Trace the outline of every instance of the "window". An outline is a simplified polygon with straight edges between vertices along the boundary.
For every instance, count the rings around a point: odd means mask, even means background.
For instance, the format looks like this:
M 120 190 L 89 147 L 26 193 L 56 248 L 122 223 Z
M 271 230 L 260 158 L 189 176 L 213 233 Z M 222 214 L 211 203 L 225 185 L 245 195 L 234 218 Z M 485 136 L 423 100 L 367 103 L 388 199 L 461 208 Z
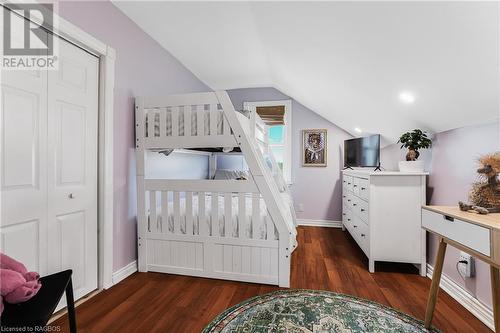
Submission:
M 273 154 L 280 169 L 283 173 L 283 169 L 285 157 L 285 125 L 274 125 L 274 126 L 268 126 L 269 147 Z
M 286 183 L 291 184 L 291 137 L 292 127 L 291 123 L 292 119 L 292 105 L 291 100 L 282 100 L 278 101 L 250 102 L 244 102 L 244 109 L 257 113 L 268 126 L 268 139 L 269 147 L 272 152 L 275 159 L 283 173 L 284 178 Z

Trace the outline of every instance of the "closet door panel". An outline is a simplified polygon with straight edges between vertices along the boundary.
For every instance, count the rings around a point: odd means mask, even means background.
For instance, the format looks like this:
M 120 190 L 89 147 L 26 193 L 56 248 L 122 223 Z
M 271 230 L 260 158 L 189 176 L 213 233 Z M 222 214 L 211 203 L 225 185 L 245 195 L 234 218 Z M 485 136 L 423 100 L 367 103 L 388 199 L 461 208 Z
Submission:
M 84 51 L 60 39 L 59 46 L 59 70 L 49 72 L 48 83 L 48 145 L 53 148 L 49 151 L 48 177 L 49 197 L 48 207 L 49 241 L 49 271 L 56 271 L 71 268 L 73 272 L 75 298 L 81 297 L 97 288 L 97 137 L 98 115 L 98 59 Z
M 0 187 L 1 191 L 0 224 L 0 250 L 10 256 L 25 263 L 29 269 L 39 271 L 42 275 L 47 273 L 47 121 L 47 71 L 2 70 L 0 85 L 1 102 L 0 127 Z

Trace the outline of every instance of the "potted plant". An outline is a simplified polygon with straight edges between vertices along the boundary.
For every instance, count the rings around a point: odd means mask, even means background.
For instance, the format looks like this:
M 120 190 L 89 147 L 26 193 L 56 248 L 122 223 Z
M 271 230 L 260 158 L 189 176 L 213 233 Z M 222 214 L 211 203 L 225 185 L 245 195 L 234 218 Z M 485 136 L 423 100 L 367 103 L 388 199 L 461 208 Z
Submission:
M 406 155 L 406 161 L 399 161 L 399 170 L 403 172 L 424 172 L 424 165 L 423 161 L 417 161 L 418 157 L 420 156 L 419 149 L 426 149 L 432 147 L 432 141 L 427 137 L 427 133 L 419 129 L 414 129 L 413 131 L 407 132 L 401 135 L 397 143 L 401 143 L 401 149 L 405 148 L 409 149 Z

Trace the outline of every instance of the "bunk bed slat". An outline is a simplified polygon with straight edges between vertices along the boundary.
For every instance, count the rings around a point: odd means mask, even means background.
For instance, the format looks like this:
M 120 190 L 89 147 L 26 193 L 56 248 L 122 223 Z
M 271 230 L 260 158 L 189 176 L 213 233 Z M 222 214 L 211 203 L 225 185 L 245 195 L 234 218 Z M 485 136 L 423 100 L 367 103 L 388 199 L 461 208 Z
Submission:
M 150 206 L 149 227 L 150 232 L 157 232 L 158 230 L 158 224 L 157 213 L 156 204 L 157 206 L 156 199 L 156 191 L 152 190 L 149 191 L 150 197 L 150 203 L 149 201 Z
M 220 237 L 221 236 L 220 232 L 219 223 L 219 193 L 217 192 L 212 192 L 211 195 L 211 229 L 212 227 L 211 235 L 214 236 Z
M 147 137 L 150 138 L 155 137 L 154 124 L 155 126 L 155 117 L 156 111 L 154 110 L 148 110 L 147 113 Z
M 247 238 L 246 235 L 246 225 L 247 227 L 246 218 L 246 193 L 240 192 L 238 195 L 238 237 L 241 238 Z
M 163 233 L 168 233 L 169 231 L 168 218 L 168 192 L 166 191 L 161 191 L 161 220 L 160 231 Z
M 213 136 L 218 134 L 218 113 L 217 104 L 211 104 L 210 107 L 210 135 Z
M 255 239 L 259 239 L 260 237 L 259 232 L 261 220 L 260 222 L 260 195 L 255 193 L 252 197 L 252 238 Z
M 265 218 L 266 222 L 266 239 L 269 240 L 273 240 L 274 238 L 274 225 L 272 220 L 270 216 L 268 215 L 267 214 Z
M 181 233 L 180 224 L 180 194 L 178 191 L 174 191 L 173 211 L 174 215 L 174 228 L 173 232 L 179 234 Z
M 233 237 L 232 218 L 232 193 L 224 193 L 224 206 L 225 214 L 224 219 L 225 223 L 224 228 L 224 236 L 227 237 Z
M 167 133 L 166 134 L 167 128 L 167 112 L 166 108 L 162 108 L 164 109 L 160 109 L 159 114 L 159 136 L 162 137 L 166 137 Z
M 192 115 L 191 117 L 192 112 L 192 108 L 191 106 L 188 106 L 184 107 L 184 136 L 192 136 L 191 125 Z
M 172 118 L 172 137 L 176 137 L 179 136 L 179 111 L 180 107 L 174 107 L 171 112 Z
M 204 107 L 202 106 L 200 106 L 197 111 L 197 132 L 196 130 L 197 136 L 202 136 L 206 135 L 204 133 L 205 130 L 204 125 Z
M 199 226 L 198 225 L 199 235 L 204 236 L 210 235 L 209 234 L 208 226 L 206 220 L 205 199 L 205 192 L 198 192 L 198 206 L 199 212 L 198 216 L 199 216 L 198 220 Z
M 193 235 L 193 193 L 189 191 L 185 193 L 186 199 L 185 198 L 186 212 L 186 235 Z

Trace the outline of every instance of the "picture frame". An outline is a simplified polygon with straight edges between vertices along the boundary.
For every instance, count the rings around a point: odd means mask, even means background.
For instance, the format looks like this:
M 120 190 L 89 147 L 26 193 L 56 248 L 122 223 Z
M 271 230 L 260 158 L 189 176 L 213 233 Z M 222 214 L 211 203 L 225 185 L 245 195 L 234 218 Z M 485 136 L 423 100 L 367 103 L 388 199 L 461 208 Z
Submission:
M 327 129 L 303 129 L 302 132 L 302 167 L 327 167 Z

